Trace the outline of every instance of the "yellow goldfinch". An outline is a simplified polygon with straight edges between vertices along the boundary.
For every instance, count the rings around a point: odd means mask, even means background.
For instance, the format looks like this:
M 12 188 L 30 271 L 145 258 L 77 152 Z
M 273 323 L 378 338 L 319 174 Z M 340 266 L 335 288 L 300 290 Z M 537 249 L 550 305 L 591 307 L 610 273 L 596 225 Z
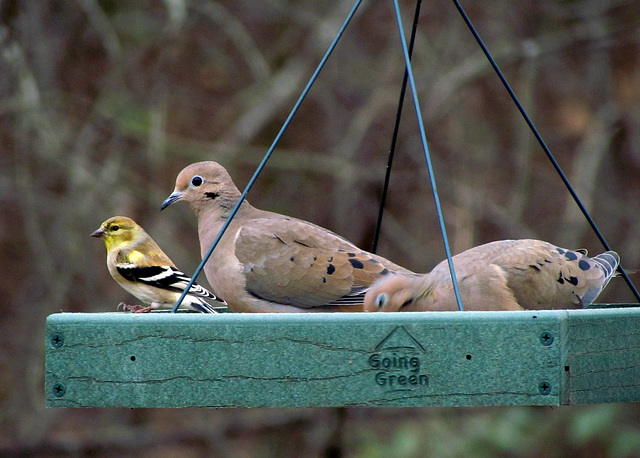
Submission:
M 107 266 L 111 275 L 121 287 L 145 303 L 151 304 L 149 307 L 125 306 L 126 309 L 138 312 L 145 312 L 156 308 L 174 306 L 191 278 L 180 271 L 143 228 L 130 218 L 122 216 L 115 216 L 103 222 L 99 229 L 93 232 L 90 236 L 104 239 L 107 252 Z M 202 298 L 207 298 L 225 305 L 225 301 L 219 298 L 195 282 L 182 303 L 204 313 L 216 313 L 214 308 Z

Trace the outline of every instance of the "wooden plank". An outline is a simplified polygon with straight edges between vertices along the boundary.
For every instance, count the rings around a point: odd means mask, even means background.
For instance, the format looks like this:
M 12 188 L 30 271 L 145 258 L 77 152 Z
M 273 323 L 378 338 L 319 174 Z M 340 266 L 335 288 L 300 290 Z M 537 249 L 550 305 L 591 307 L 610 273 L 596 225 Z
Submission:
M 568 325 L 567 366 L 569 395 L 569 402 L 575 404 L 640 401 L 640 309 L 627 308 L 626 309 L 582 310 L 571 312 Z
M 136 315 L 128 313 L 79 314 L 61 313 L 48 316 L 46 334 L 46 403 L 48 407 L 189 407 L 333 406 L 510 405 L 556 405 L 566 401 L 566 383 L 564 339 L 567 311 L 545 311 L 539 312 L 466 312 L 379 314 L 239 314 L 152 313 Z

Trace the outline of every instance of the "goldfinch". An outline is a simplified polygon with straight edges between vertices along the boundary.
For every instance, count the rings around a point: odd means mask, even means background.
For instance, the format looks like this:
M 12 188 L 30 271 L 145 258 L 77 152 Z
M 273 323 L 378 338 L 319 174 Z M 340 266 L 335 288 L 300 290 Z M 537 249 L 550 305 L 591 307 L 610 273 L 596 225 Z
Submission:
M 127 291 L 145 303 L 151 305 L 147 307 L 123 305 L 125 309 L 140 312 L 145 312 L 161 307 L 173 307 L 191 279 L 180 271 L 143 228 L 130 218 L 122 216 L 115 216 L 103 222 L 99 229 L 89 235 L 103 239 L 107 250 L 107 267 L 114 280 Z M 182 303 L 202 313 L 216 313 L 215 309 L 203 299 L 205 298 L 226 306 L 226 302 L 198 284 L 194 283 Z

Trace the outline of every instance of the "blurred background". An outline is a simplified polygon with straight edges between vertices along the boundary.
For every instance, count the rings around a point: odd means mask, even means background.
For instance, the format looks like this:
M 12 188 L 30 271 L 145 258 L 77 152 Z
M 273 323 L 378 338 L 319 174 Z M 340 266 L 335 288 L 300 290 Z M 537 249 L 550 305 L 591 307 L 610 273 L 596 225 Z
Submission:
M 185 272 L 192 273 L 200 260 L 195 217 L 185 204 L 159 212 L 160 205 L 173 189 L 176 175 L 187 163 L 213 159 L 225 165 L 240 188 L 245 186 L 353 4 L 352 0 L 230 1 L 167 0 L 130 2 L 112 0 L 40 1 L 0 0 L 0 283 L 4 299 L 0 339 L 0 456 L 347 456 L 351 457 L 478 456 L 640 456 L 640 408 L 632 403 L 551 408 L 206 409 L 44 409 L 44 319 L 59 311 L 111 312 L 120 301 L 133 300 L 107 274 L 103 242 L 88 237 L 108 216 L 127 215 L 139 222 Z M 624 0 L 462 2 L 547 143 L 606 238 L 630 270 L 639 268 L 640 168 L 640 2 Z M 533 237 L 571 248 L 602 249 L 450 1 L 437 0 L 423 4 L 413 64 L 435 172 L 453 253 L 496 239 Z M 367 250 L 371 245 L 404 67 L 391 2 L 365 1 L 248 198 L 256 206 L 309 220 L 336 231 Z M 444 257 L 413 106 L 406 102 L 378 253 L 411 269 L 426 272 Z M 624 282 L 614 278 L 600 302 L 635 302 Z M 408 32 L 415 3 L 400 2 Z

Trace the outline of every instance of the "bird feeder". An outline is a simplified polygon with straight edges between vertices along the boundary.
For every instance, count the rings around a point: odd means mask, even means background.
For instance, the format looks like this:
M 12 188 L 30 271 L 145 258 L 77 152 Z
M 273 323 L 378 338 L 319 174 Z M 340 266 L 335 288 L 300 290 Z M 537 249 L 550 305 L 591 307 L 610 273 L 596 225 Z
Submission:
M 119 313 L 56 313 L 46 318 L 46 407 L 255 407 L 553 405 L 640 401 L 640 310 L 619 304 L 614 307 L 593 309 L 495 312 L 217 314 L 154 312 L 143 314 Z M 361 1 L 357 2 L 243 195 L 248 191 Z M 410 52 L 405 43 L 397 4 L 394 0 L 408 76 L 419 113 L 409 60 Z M 419 119 L 430 174 L 433 179 L 422 123 Z M 432 179 L 437 209 L 439 204 Z M 450 259 L 444 230 L 445 248 Z
M 637 307 L 559 311 L 391 313 L 215 314 L 153 312 L 145 314 L 117 313 L 57 313 L 48 317 L 46 327 L 46 407 L 232 407 L 554 405 L 640 401 L 640 311 Z

